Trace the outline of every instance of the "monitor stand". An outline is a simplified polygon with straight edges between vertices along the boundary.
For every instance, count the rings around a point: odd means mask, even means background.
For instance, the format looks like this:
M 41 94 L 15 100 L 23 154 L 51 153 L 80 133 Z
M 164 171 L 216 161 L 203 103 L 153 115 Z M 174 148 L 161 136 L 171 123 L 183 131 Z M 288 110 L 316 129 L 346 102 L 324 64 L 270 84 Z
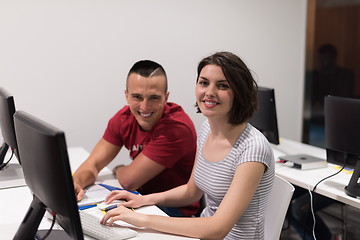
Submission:
M 46 239 L 47 240 L 73 240 L 64 230 L 54 229 L 52 229 L 50 234 L 49 235 Z M 37 233 L 40 237 L 42 237 L 46 235 L 48 231 L 49 230 L 38 230 Z
M 348 186 L 345 187 L 345 193 L 351 197 L 360 198 L 360 185 L 359 181 L 360 177 L 360 160 L 359 158 L 354 169 L 354 171 L 350 180 Z

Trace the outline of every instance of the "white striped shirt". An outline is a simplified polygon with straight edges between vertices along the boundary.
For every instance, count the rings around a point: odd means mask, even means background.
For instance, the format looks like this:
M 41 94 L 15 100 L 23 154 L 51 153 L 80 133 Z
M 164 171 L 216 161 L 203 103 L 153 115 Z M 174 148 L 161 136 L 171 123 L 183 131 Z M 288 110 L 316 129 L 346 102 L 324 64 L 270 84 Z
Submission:
M 212 216 L 217 209 L 225 195 L 231 183 L 236 170 L 237 166 L 245 162 L 255 161 L 265 164 L 266 170 L 254 195 L 247 209 L 237 222 L 229 233 L 225 238 L 226 240 L 233 239 L 255 239 L 259 240 L 264 238 L 264 213 L 265 209 L 273 182 L 274 176 L 274 157 L 271 147 L 269 143 L 262 133 L 248 123 L 245 129 L 239 137 L 233 147 L 228 154 L 223 160 L 216 162 L 207 161 L 202 154 L 202 150 L 206 139 L 210 132 L 210 127 L 207 119 L 203 124 L 198 137 L 198 155 L 194 175 L 196 185 L 206 194 L 206 206 L 201 215 L 203 217 Z

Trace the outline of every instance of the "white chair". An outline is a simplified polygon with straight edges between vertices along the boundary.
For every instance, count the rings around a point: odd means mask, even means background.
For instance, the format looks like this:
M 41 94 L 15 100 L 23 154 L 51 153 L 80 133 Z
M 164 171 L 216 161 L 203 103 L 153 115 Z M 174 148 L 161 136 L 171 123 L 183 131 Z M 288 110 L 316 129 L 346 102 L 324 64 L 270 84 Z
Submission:
M 276 175 L 275 176 L 274 183 L 265 212 L 264 231 L 264 240 L 279 240 L 281 232 L 284 221 L 291 199 L 295 189 L 293 185 L 286 180 Z

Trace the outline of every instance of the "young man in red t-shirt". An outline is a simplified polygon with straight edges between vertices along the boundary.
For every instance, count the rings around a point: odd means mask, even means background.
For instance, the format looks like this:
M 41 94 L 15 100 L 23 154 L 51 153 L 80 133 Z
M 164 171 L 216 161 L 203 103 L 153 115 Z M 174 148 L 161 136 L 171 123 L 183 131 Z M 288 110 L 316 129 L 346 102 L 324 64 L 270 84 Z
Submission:
M 133 161 L 128 165 L 118 165 L 113 171 L 122 187 L 129 190 L 138 190 L 141 194 L 146 194 L 168 190 L 186 183 L 190 177 L 196 153 L 196 132 L 192 121 L 179 105 L 167 102 L 169 94 L 167 90 L 167 80 L 165 70 L 157 63 L 147 60 L 143 60 L 134 64 L 127 77 L 125 94 L 128 105 L 124 107 L 111 118 L 103 136 L 96 145 L 89 157 L 79 168 L 73 176 L 74 184 L 78 199 L 83 197 L 83 188 L 94 183 L 99 171 L 111 162 L 119 152 L 123 146 L 127 148 Z M 199 210 L 199 202 L 186 207 L 170 209 L 161 208 L 171 216 L 190 216 L 196 214 Z

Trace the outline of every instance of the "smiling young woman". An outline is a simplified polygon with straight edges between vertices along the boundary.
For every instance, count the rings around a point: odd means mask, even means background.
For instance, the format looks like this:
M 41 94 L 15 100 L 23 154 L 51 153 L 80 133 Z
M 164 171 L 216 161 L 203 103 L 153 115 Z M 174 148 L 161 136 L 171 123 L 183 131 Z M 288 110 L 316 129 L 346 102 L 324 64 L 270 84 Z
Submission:
M 199 63 L 197 80 L 195 89 L 197 110 L 207 117 L 199 132 L 197 143 L 197 153 L 195 166 L 188 183 L 164 192 L 140 196 L 123 191 L 112 191 L 105 201 L 110 202 L 116 199 L 125 199 L 128 200 L 119 207 L 108 212 L 101 221 L 103 224 L 121 220 L 137 226 L 142 226 L 164 232 L 203 239 L 264 239 L 264 211 L 272 186 L 274 178 L 274 157 L 270 144 L 262 133 L 248 123 L 257 106 L 257 85 L 247 67 L 239 57 L 229 52 L 218 52 L 204 59 Z M 137 207 L 152 204 L 169 207 L 186 205 L 201 198 L 204 193 L 206 197 L 206 205 L 199 218 L 175 218 L 159 216 L 149 216 L 131 211 L 124 207 Z

